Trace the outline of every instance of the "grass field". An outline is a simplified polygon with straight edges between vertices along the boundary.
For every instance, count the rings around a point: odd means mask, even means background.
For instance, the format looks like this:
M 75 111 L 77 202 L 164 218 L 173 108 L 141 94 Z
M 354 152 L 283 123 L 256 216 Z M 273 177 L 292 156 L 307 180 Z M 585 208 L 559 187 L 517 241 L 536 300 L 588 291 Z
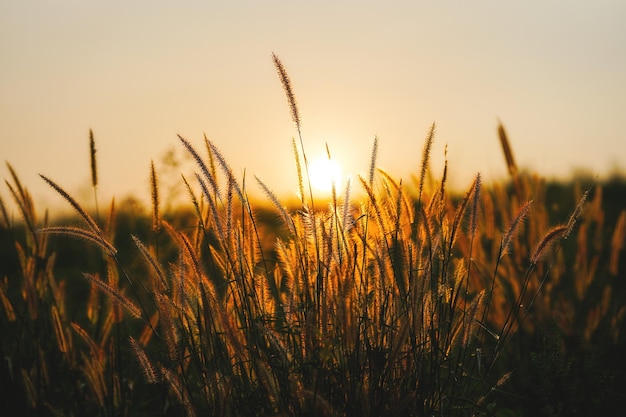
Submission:
M 6 188 L 22 219 L 16 222 L 2 199 L 0 222 L 0 311 L 0 408 L 15 415 L 84 416 L 471 416 L 573 416 L 604 415 L 625 405 L 624 318 L 626 311 L 625 258 L 622 251 L 626 233 L 626 182 L 619 178 L 598 183 L 581 179 L 559 184 L 519 170 L 503 126 L 498 131 L 510 177 L 498 183 L 483 184 L 480 175 L 468 180 L 466 193 L 449 193 L 445 173 L 433 173 L 428 166 L 435 125 L 426 134 L 421 164 L 410 185 L 396 180 L 376 165 L 377 139 L 373 141 L 369 173 L 325 201 L 317 199 L 309 181 L 306 148 L 292 84 L 279 58 L 273 57 L 298 134 L 292 145 L 301 200 L 284 204 L 263 181 L 256 180 L 268 198 L 260 202 L 251 200 L 215 144 L 205 138 L 202 151 L 180 136 L 179 143 L 194 159 L 198 173 L 185 180 L 190 204 L 162 211 L 157 168 L 151 166 L 152 206 L 124 204 L 98 208 L 95 144 L 91 134 L 93 202 L 78 202 L 51 178 L 42 177 L 77 214 L 51 223 L 37 209 L 13 169 Z M 364 197 L 353 198 L 353 187 Z

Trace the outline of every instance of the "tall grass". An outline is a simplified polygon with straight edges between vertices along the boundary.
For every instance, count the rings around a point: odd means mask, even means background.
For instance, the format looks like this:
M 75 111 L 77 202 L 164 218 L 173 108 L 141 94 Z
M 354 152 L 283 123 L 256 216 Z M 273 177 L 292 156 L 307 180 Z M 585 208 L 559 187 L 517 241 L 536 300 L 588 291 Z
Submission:
M 182 136 L 178 139 L 196 162 L 197 172 L 185 182 L 195 214 L 192 228 L 178 228 L 160 212 L 157 169 L 151 163 L 152 227 L 146 236 L 133 235 L 134 254 L 120 252 L 115 241 L 115 204 L 104 228 L 70 194 L 46 176 L 41 177 L 73 207 L 85 226 L 50 226 L 36 217 L 31 199 L 13 171 L 9 189 L 26 225 L 26 246 L 14 239 L 19 266 L 17 277 L 5 277 L 0 289 L 4 314 L 2 327 L 11 337 L 0 344 L 2 356 L 11 360 L 3 369 L 2 381 L 18 382 L 16 401 L 24 412 L 72 415 L 173 415 L 416 416 L 493 415 L 516 370 L 511 361 L 522 354 L 516 338 L 531 333 L 549 318 L 558 300 L 559 280 L 576 264 L 575 286 L 579 299 L 584 298 L 599 265 L 585 253 L 586 236 L 602 216 L 597 191 L 590 210 L 583 210 L 590 193 L 583 192 L 569 220 L 549 226 L 544 183 L 517 170 L 504 128 L 498 130 L 515 189 L 484 185 L 479 173 L 462 197 L 450 196 L 446 189 L 447 163 L 439 181 L 428 182 L 430 153 L 435 136 L 435 124 L 427 131 L 415 196 L 410 194 L 405 184 L 377 167 L 378 138 L 374 139 L 368 176 L 357 178 L 365 198 L 353 201 L 351 183 L 342 191 L 333 189 L 331 203 L 320 208 L 309 182 L 306 149 L 292 83 L 282 62 L 272 55 L 299 136 L 293 147 L 301 200 L 298 207 L 286 207 L 265 182 L 257 179 L 280 222 L 278 236 L 268 248 L 268 234 L 257 209 L 216 144 L 205 138 L 203 152 Z M 66 284 L 53 276 L 54 255 L 47 248 L 48 237 L 58 233 L 84 241 L 102 253 L 101 262 L 83 276 L 88 292 L 84 310 L 74 317 L 67 314 Z M 596 310 L 581 319 L 589 338 L 602 322 L 613 321 L 617 330 L 625 310 L 612 311 L 604 307 L 611 296 L 609 286 Z M 611 241 L 610 272 L 617 274 L 624 233 L 624 211 Z M 576 260 L 566 260 L 560 249 L 581 222 Z M 90 133 L 94 195 L 96 199 L 95 144 Z M 3 227 L 12 231 L 12 221 L 2 203 Z M 143 267 L 128 259 L 141 258 Z

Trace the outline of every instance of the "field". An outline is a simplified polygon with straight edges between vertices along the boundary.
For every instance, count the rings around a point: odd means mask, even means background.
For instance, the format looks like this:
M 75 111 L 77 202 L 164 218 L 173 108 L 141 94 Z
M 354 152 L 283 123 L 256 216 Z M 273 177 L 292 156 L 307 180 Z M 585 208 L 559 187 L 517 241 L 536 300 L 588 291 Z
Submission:
M 466 193 L 449 193 L 445 173 L 433 173 L 428 166 L 435 125 L 426 133 L 421 164 L 412 184 L 398 182 L 376 165 L 377 141 L 373 141 L 369 174 L 325 201 L 315 197 L 309 182 L 305 143 L 300 130 L 300 116 L 289 78 L 278 57 L 273 57 L 298 132 L 293 148 L 301 200 L 284 204 L 265 183 L 257 182 L 268 198 L 254 202 L 237 181 L 217 145 L 205 138 L 202 151 L 182 136 L 179 143 L 196 162 L 197 174 L 186 180 L 189 204 L 162 211 L 157 168 L 151 167 L 152 206 L 127 203 L 89 211 L 51 178 L 42 177 L 77 214 L 51 223 L 37 210 L 15 171 L 6 182 L 8 194 L 22 216 L 17 222 L 0 199 L 0 302 L 0 408 L 23 416 L 433 416 L 601 416 L 626 405 L 625 323 L 626 297 L 624 244 L 626 233 L 626 182 L 620 176 L 602 182 L 579 179 L 559 184 L 519 170 L 503 126 L 498 131 L 510 176 L 499 183 L 483 184 L 480 175 L 469 180 Z M 91 135 L 94 206 L 98 207 L 95 144 Z M 354 198 L 352 188 L 359 189 L 363 198 Z

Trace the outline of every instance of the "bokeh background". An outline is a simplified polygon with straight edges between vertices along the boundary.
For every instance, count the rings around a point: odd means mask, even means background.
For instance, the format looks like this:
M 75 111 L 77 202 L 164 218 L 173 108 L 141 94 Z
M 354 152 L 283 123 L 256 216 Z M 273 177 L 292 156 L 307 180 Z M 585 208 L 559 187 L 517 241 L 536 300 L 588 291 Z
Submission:
M 291 77 L 302 115 L 305 146 L 310 157 L 324 153 L 326 142 L 347 176 L 367 170 L 373 137 L 379 137 L 379 166 L 406 180 L 418 170 L 423 140 L 432 122 L 438 124 L 432 167 L 442 168 L 446 145 L 452 185 L 467 187 L 478 170 L 490 181 L 506 174 L 496 131 L 499 120 L 506 126 L 519 165 L 548 177 L 564 177 L 581 170 L 599 178 L 624 168 L 626 120 L 626 1 L 435 2 L 429 1 L 318 1 L 314 2 L 274 1 L 61 1 L 5 0 L 0 3 L 0 159 L 11 163 L 36 200 L 50 207 L 63 202 L 36 174 L 46 174 L 76 196 L 90 193 L 88 129 L 95 131 L 101 196 L 149 198 L 149 166 L 152 159 L 169 180 L 175 162 L 184 160 L 177 133 L 201 147 L 204 133 L 220 147 L 240 179 L 246 173 L 249 192 L 257 192 L 251 175 L 259 175 L 276 193 L 294 194 L 296 183 L 291 141 L 296 134 L 283 91 L 270 58 L 273 51 L 281 58 Z M 5 179 L 9 173 L 3 164 L 0 174 Z

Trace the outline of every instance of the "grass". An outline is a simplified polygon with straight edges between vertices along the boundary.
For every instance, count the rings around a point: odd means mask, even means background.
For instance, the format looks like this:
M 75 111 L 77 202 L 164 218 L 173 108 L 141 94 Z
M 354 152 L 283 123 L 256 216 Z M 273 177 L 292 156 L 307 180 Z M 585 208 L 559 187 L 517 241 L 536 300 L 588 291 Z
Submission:
M 365 197 L 353 200 L 352 185 L 333 191 L 329 205 L 320 205 L 309 182 L 307 157 L 293 85 L 281 60 L 271 56 L 286 94 L 299 140 L 292 143 L 301 201 L 288 208 L 260 179 L 256 180 L 270 204 L 251 201 L 215 143 L 205 137 L 202 152 L 184 137 L 178 140 L 196 162 L 197 174 L 185 179 L 192 215 L 162 213 L 157 169 L 151 163 L 152 218 L 133 216 L 111 203 L 106 220 L 101 221 L 98 207 L 94 216 L 52 179 L 41 176 L 75 211 L 83 225 L 53 226 L 36 214 L 30 195 L 10 166 L 9 192 L 21 214 L 23 229 L 16 226 L 2 202 L 2 230 L 8 242 L 6 273 L 0 286 L 2 341 L 0 379 L 4 392 L 2 405 L 24 415 L 76 415 L 355 416 L 584 415 L 586 404 L 577 399 L 587 380 L 559 393 L 557 387 L 576 372 L 597 362 L 579 360 L 587 347 L 602 355 L 623 345 L 624 289 L 617 279 L 622 267 L 626 212 L 623 208 L 611 224 L 605 223 L 601 187 L 573 189 L 571 214 L 553 223 L 546 181 L 518 170 L 504 127 L 498 129 L 511 179 L 507 184 L 485 185 L 477 174 L 463 196 L 450 195 L 446 188 L 447 165 L 438 181 L 430 180 L 429 158 L 436 131 L 434 123 L 427 133 L 415 193 L 376 165 L 378 139 L 374 139 L 368 176 L 357 179 Z M 67 269 L 59 270 L 51 239 L 59 252 L 73 244 L 89 262 L 81 266 L 77 257 Z M 97 175 L 94 137 L 90 131 L 92 182 L 97 207 Z M 608 371 L 595 373 L 595 382 L 624 378 Z M 136 224 L 124 240 L 119 236 L 123 222 Z M 617 392 L 606 382 L 599 393 L 610 399 Z

